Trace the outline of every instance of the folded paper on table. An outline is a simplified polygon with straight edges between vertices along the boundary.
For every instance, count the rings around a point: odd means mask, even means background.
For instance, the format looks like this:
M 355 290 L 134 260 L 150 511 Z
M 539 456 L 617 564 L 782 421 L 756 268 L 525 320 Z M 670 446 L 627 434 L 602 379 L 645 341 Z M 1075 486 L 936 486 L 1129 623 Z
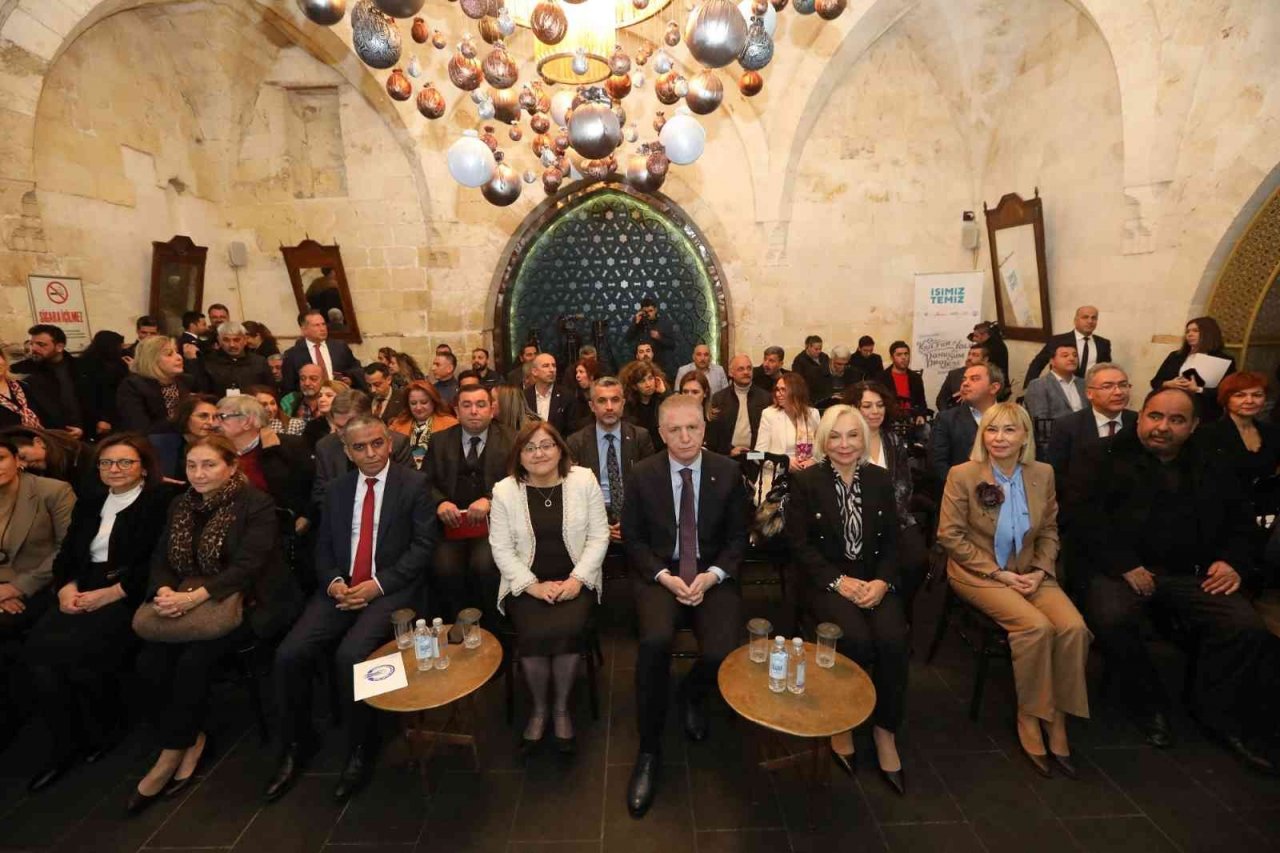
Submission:
M 400 650 L 383 656 L 354 664 L 354 699 L 359 701 L 396 690 L 407 686 L 407 677 Z
M 1203 382 L 1205 388 L 1217 388 L 1232 363 L 1230 359 L 1198 353 L 1194 353 L 1189 356 L 1183 364 L 1180 373 L 1184 375 L 1187 371 L 1194 370 Z

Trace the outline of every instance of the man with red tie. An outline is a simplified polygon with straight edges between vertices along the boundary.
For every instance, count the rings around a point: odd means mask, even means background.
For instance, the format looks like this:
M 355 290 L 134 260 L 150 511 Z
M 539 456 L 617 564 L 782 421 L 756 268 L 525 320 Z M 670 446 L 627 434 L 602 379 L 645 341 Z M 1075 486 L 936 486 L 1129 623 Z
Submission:
M 340 802 L 346 800 L 367 781 L 373 756 L 368 744 L 373 730 L 373 710 L 354 700 L 353 668 L 391 636 L 390 613 L 406 606 L 424 615 L 426 572 L 439 536 L 434 501 L 430 498 L 425 476 L 408 467 L 390 464 L 392 441 L 385 423 L 367 414 L 352 419 L 341 432 L 344 449 L 357 468 L 334 480 L 327 489 L 317 539 L 315 561 L 319 585 L 305 610 L 276 652 L 275 675 L 281 719 L 282 758 L 265 792 L 268 802 L 280 798 L 294 782 L 317 741 L 311 723 L 311 686 L 318 660 L 337 643 L 333 673 L 349 706 L 346 711 L 349 754 L 333 796 Z
M 292 347 L 285 351 L 282 366 L 281 389 L 286 394 L 299 389 L 299 373 L 305 365 L 312 364 L 320 368 L 323 382 L 339 378 L 339 374 L 346 377 L 354 387 L 368 392 L 369 387 L 361 364 L 346 343 L 336 340 L 329 340 L 329 328 L 323 313 L 313 309 L 298 315 L 299 337 Z
M 653 802 L 661 763 L 660 749 L 669 692 L 671 647 L 676 628 L 690 623 L 699 643 L 699 657 L 677 691 L 687 738 L 705 740 L 708 729 L 702 701 L 713 686 L 720 663 L 738 644 L 743 629 L 741 593 L 737 579 L 747 543 L 748 497 L 737 462 L 702 448 L 706 422 L 701 404 L 692 397 L 677 395 L 664 400 L 659 411 L 659 428 L 667 450 L 636 463 L 626 480 L 622 532 L 628 564 L 635 579 L 635 605 L 640 639 L 635 670 L 640 748 L 627 791 L 627 805 L 632 817 L 642 817 Z

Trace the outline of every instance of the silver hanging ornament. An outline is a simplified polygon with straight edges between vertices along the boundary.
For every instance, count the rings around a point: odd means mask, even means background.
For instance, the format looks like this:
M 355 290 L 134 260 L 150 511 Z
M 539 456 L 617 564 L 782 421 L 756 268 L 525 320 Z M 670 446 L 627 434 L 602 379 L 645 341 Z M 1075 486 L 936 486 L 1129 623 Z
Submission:
M 532 169 L 528 169 L 523 174 L 523 181 L 527 184 L 533 184 L 537 179 L 537 174 Z
M 705 115 L 711 113 L 719 106 L 723 99 L 723 85 L 717 75 L 710 71 L 702 71 L 689 80 L 688 89 L 685 100 L 691 111 L 700 115 Z
M 504 38 L 509 37 L 515 32 L 516 25 L 509 11 L 504 6 L 497 19 L 499 30 Z
M 773 58 L 774 50 L 774 41 L 768 34 L 762 18 L 758 16 L 753 16 L 748 31 L 746 43 L 738 59 L 739 63 L 744 70 L 757 71 L 766 67 Z
M 587 59 L 585 48 L 580 47 L 575 50 L 574 56 L 571 62 L 571 67 L 575 75 L 585 75 L 589 69 L 588 57 Z
M 568 117 L 569 145 L 584 158 L 597 159 L 606 157 L 614 151 L 621 142 L 621 125 L 615 112 L 611 109 L 609 96 L 599 87 L 591 87 L 585 90 L 583 103 L 573 109 Z
M 638 137 L 638 128 L 635 122 L 631 122 L 624 127 L 623 136 L 625 141 L 629 143 L 633 143 L 637 141 Z
M 654 59 L 654 71 L 659 74 L 664 74 L 672 70 L 673 63 L 671 57 L 667 54 L 665 50 L 659 50 Z
M 375 5 L 384 13 L 394 18 L 410 18 L 416 15 L 424 7 L 425 0 L 374 0 Z
M 496 114 L 496 109 L 493 101 L 487 98 L 479 102 L 477 110 L 479 118 L 483 120 L 489 120 L 494 118 Z
M 707 0 L 690 13 L 685 29 L 684 40 L 694 58 L 703 65 L 712 68 L 722 67 L 737 59 L 746 44 L 747 26 L 742 14 L 734 3 L 729 0 Z
M 625 179 L 630 186 L 639 191 L 649 193 L 656 192 L 663 184 L 665 176 L 655 176 L 648 169 L 649 154 L 647 150 L 649 145 L 641 146 L 641 150 L 628 156 L 625 167 Z
M 342 20 L 346 9 L 346 0 L 298 0 L 298 6 L 305 16 L 314 23 L 325 26 L 332 26 Z
M 509 206 L 519 198 L 522 190 L 522 185 L 519 173 L 513 168 L 505 163 L 498 163 L 490 180 L 481 187 L 482 194 L 489 203 L 501 207 Z
M 358 0 L 351 12 L 352 40 L 356 53 L 365 64 L 378 69 L 389 69 L 398 63 L 401 55 L 401 35 L 393 20 L 374 6 L 372 0 Z
M 816 4 L 815 0 L 795 0 L 794 4 L 794 8 L 796 12 L 802 15 L 809 15 L 814 13 L 816 8 Z

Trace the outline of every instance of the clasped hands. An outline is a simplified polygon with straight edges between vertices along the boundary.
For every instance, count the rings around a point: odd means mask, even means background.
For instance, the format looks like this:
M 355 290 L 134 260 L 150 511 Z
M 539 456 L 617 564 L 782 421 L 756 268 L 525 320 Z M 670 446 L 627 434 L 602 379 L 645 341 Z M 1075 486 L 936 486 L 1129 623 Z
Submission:
M 847 576 L 840 580 L 836 592 L 862 609 L 872 609 L 879 605 L 888 591 L 888 586 L 886 582 L 878 579 L 866 581 Z
M 0 583 L 0 611 L 12 615 L 16 615 L 25 611 L 26 605 L 21 591 L 12 583 Z
M 1003 570 L 997 572 L 996 579 L 1025 597 L 1029 597 L 1037 592 L 1047 575 L 1044 570 L 1038 569 L 1024 574 Z
M 571 576 L 561 581 L 549 581 L 535 582 L 524 589 L 523 593 L 550 604 L 574 600 L 581 592 L 583 584 L 578 579 Z
M 706 591 L 718 584 L 719 580 L 716 574 L 709 571 L 705 571 L 698 574 L 691 583 L 686 583 L 675 573 L 668 571 L 663 571 L 657 577 L 657 581 L 676 597 L 678 602 L 691 607 L 700 605 L 704 598 Z
M 167 586 L 161 586 L 157 591 L 153 601 L 153 606 L 160 615 L 172 618 L 180 617 L 195 607 L 203 603 L 209 599 L 209 593 L 203 587 L 194 590 L 183 592 L 176 591 Z
M 328 595 L 335 600 L 337 609 L 347 611 L 351 611 L 363 609 L 372 601 L 381 595 L 382 591 L 375 580 L 371 579 L 352 586 L 347 585 L 345 581 L 339 578 L 331 582 L 327 589 Z
M 71 582 L 64 585 L 58 592 L 59 609 L 65 614 L 74 614 L 91 612 L 125 598 L 125 593 L 122 586 L 118 584 L 106 588 L 84 592 L 80 592 L 75 582 Z
M 1227 562 L 1218 560 L 1211 564 L 1201 585 L 1202 590 L 1211 595 L 1230 595 L 1236 592 L 1241 584 L 1241 577 Z M 1134 592 L 1141 597 L 1149 597 L 1154 594 L 1156 586 L 1156 575 L 1143 567 L 1139 566 L 1121 575 Z
M 437 508 L 437 517 L 446 525 L 451 528 L 457 528 L 462 524 L 464 516 L 468 523 L 474 525 L 486 521 L 490 512 L 490 501 L 486 498 L 480 498 L 470 504 L 464 514 L 454 503 L 446 501 L 441 503 Z

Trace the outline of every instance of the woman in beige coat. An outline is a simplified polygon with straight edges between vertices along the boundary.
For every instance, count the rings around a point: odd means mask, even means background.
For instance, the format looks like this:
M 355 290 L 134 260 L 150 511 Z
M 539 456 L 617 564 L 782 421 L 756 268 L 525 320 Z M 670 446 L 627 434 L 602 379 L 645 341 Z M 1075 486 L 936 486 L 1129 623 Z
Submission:
M 1052 774 L 1041 727 L 1048 731 L 1048 752 L 1064 776 L 1075 778 L 1068 745 L 1065 714 L 1088 718 L 1085 667 L 1091 636 L 1080 614 L 1057 583 L 1055 563 L 1059 548 L 1054 477 L 1051 466 L 1036 461 L 1031 421 L 1026 411 L 1014 403 L 1000 403 L 988 409 L 981 419 L 970 461 L 952 468 L 946 481 L 937 540 L 947 550 L 949 583 L 957 595 L 992 618 L 1009 634 L 1018 704 L 1017 731 L 1023 752 L 1043 777 Z

